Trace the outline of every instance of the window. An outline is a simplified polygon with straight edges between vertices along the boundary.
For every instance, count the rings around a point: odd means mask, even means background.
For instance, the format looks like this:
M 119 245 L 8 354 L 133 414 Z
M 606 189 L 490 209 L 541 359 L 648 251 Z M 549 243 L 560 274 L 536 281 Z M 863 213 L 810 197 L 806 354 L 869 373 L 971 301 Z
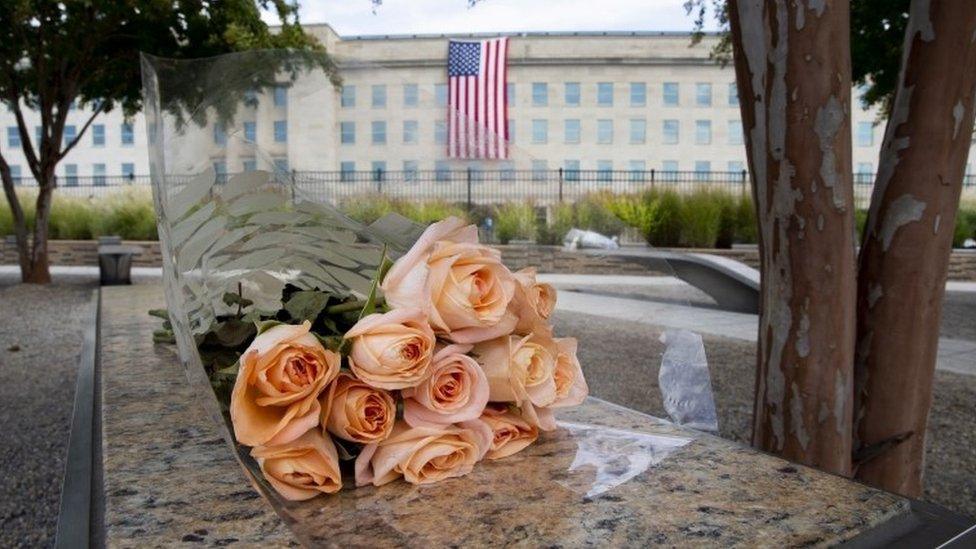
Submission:
M 857 145 L 860 147 L 869 147 L 873 145 L 873 124 L 870 122 L 858 122 L 857 127 Z
M 355 162 L 351 161 L 341 161 L 340 164 L 340 182 L 352 182 L 355 178 Z
M 679 144 L 679 120 L 663 120 L 663 144 Z
M 695 175 L 695 179 L 699 181 L 703 181 L 708 179 L 711 169 L 710 161 L 695 161 L 694 166 Z
M 441 107 L 446 107 L 448 104 L 448 86 L 445 84 L 435 84 L 434 88 L 435 96 L 436 106 Z
M 222 160 L 214 161 L 213 160 L 212 165 L 218 182 L 226 182 L 227 168 L 226 162 Z
M 355 144 L 355 122 L 345 121 L 340 123 L 340 144 L 347 145 Z
M 515 119 L 508 119 L 507 122 L 508 137 L 508 141 L 511 145 L 515 143 Z
M 289 170 L 289 164 L 287 158 L 273 158 L 273 165 L 275 172 L 282 173 L 287 173 Z
M 417 161 L 413 160 L 404 160 L 403 163 L 404 180 L 408 182 L 416 182 L 418 177 L 418 165 Z
M 287 121 L 283 120 L 278 120 L 273 122 L 274 132 L 274 141 L 278 143 L 287 143 Z
M 580 160 L 566 160 L 564 163 L 564 180 L 571 182 L 578 182 L 580 175 Z
M 403 143 L 408 144 L 415 144 L 419 142 L 419 125 L 417 120 L 405 120 L 403 123 Z
M 213 128 L 213 140 L 214 144 L 219 145 L 226 145 L 227 140 L 224 126 L 221 124 L 215 124 Z
M 253 143 L 258 140 L 258 127 L 257 122 L 244 122 L 244 140 L 249 143 Z
M 447 161 L 439 160 L 435 162 L 435 180 L 439 182 L 446 182 L 451 180 L 450 168 Z
M 120 128 L 121 144 L 123 146 L 132 146 L 134 143 L 134 133 L 132 124 L 128 123 L 123 123 Z
M 244 172 L 249 172 L 257 170 L 257 161 L 253 158 L 249 158 L 242 161 L 242 167 Z
M 404 107 L 416 107 L 419 102 L 419 90 L 417 84 L 404 84 L 403 89 L 403 101 Z
M 630 105 L 633 107 L 642 107 L 646 105 L 646 83 L 642 82 L 632 82 L 630 85 Z
M 7 126 L 7 141 L 9 147 L 21 147 L 21 140 L 19 130 L 19 128 L 15 126 Z
M 597 102 L 599 106 L 613 106 L 613 82 L 599 82 L 597 85 Z
M 742 125 L 740 120 L 730 120 L 728 123 L 728 145 L 743 145 L 743 132 Z
M 22 179 L 22 174 L 20 165 L 16 164 L 11 164 L 9 165 L 11 176 L 16 186 L 22 184 L 21 177 Z
M 125 177 L 130 179 L 134 177 L 135 173 L 135 167 L 134 163 L 121 163 L 121 174 Z
M 859 184 L 868 184 L 872 183 L 873 167 L 872 163 L 868 162 L 859 162 L 857 165 L 855 177 L 855 182 Z
M 64 174 L 66 182 L 66 186 L 70 186 L 72 187 L 78 185 L 78 168 L 77 164 L 64 164 Z
M 728 84 L 728 105 L 734 107 L 739 106 L 739 98 L 737 86 L 738 85 L 734 82 Z
M 581 90 L 579 82 L 567 82 L 565 85 L 565 102 L 566 106 L 580 106 Z
M 436 120 L 434 127 L 434 136 L 435 144 L 442 145 L 447 145 L 448 131 L 447 124 L 445 120 Z
M 709 83 L 696 83 L 696 105 L 700 107 L 708 107 L 712 105 L 712 85 Z
M 597 121 L 597 144 L 611 144 L 613 141 L 613 120 L 609 119 L 601 119 Z
M 98 147 L 105 145 L 105 126 L 101 124 L 96 124 L 92 126 L 92 145 Z
M 674 82 L 664 82 L 662 92 L 664 106 L 679 106 L 679 84 Z
M 372 121 L 371 126 L 371 140 L 373 145 L 386 145 L 386 121 Z
M 537 182 L 542 182 L 546 181 L 546 173 L 548 170 L 548 165 L 546 160 L 536 159 L 531 161 L 532 177 L 532 181 Z
M 516 89 L 514 83 L 506 83 L 506 99 L 508 104 L 514 106 L 516 97 Z
M 533 106 L 548 106 L 548 87 L 547 83 L 534 82 L 532 85 L 532 102 Z
M 739 175 L 745 170 L 743 162 L 739 161 L 729 161 L 727 164 L 727 171 L 734 174 Z
M 602 182 L 611 182 L 613 173 L 612 174 L 613 166 L 611 160 L 597 160 L 597 181 Z
M 581 125 L 579 119 L 566 119 L 564 122 L 564 135 L 566 144 L 576 144 L 580 143 Z
M 641 160 L 632 160 L 628 163 L 630 179 L 631 182 L 642 182 L 645 180 L 646 166 L 645 161 Z
M 373 181 L 376 182 L 385 181 L 386 165 L 386 161 L 373 161 L 371 164 L 371 176 Z
M 674 160 L 663 160 L 662 163 L 662 168 L 663 176 L 664 180 L 668 180 L 673 181 L 677 179 L 677 173 L 679 169 L 678 161 Z
M 283 86 L 275 86 L 273 91 L 274 105 L 277 107 L 283 107 L 287 106 L 287 88 Z
M 102 186 L 106 185 L 106 167 L 104 163 L 96 163 L 92 165 L 93 184 L 96 186 Z
M 385 85 L 372 85 L 371 90 L 371 104 L 372 108 L 385 108 L 387 98 Z
M 695 143 L 699 145 L 707 145 L 711 144 L 711 120 L 695 120 Z
M 256 91 L 253 89 L 249 89 L 244 91 L 243 101 L 246 106 L 256 107 L 258 100 Z
M 356 103 L 356 87 L 353 85 L 348 85 L 341 88 L 341 94 L 340 103 L 342 108 L 348 108 L 355 107 Z
M 630 144 L 644 144 L 646 140 L 646 120 L 641 118 L 642 119 L 631 119 L 629 123 Z
M 77 135 L 77 131 L 76 126 L 72 125 L 67 125 L 64 127 L 63 138 L 63 146 L 68 146 L 76 139 Z
M 532 144 L 546 144 L 548 140 L 548 120 L 540 119 L 534 119 L 532 122 Z

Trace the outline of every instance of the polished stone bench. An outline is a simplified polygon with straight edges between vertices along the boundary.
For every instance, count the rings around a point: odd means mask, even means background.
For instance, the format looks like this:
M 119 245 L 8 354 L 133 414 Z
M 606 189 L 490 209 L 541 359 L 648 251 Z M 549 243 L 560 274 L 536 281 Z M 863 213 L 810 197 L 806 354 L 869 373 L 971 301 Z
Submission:
M 142 254 L 143 250 L 140 246 L 116 244 L 100 244 L 97 249 L 99 262 L 100 282 L 101 286 L 122 285 L 131 284 L 131 275 L 132 257 Z
M 469 476 L 419 488 L 398 481 L 380 488 L 368 487 L 299 503 L 280 502 L 241 465 L 220 424 L 209 414 L 214 398 L 189 382 L 172 346 L 153 345 L 151 334 L 159 323 L 145 312 L 165 303 L 159 285 L 102 288 L 99 328 L 99 429 L 93 507 L 93 538 L 106 546 L 168 546 L 186 543 L 214 546 L 238 543 L 265 546 L 489 546 L 514 544 L 528 546 L 644 546 L 654 544 L 678 546 L 782 546 L 847 544 L 860 547 L 879 546 L 894 540 L 933 543 L 950 538 L 969 526 L 956 517 L 891 494 L 779 459 L 733 442 L 689 430 L 592 397 L 580 408 L 557 415 L 563 428 L 545 435 L 527 450 L 508 459 L 480 464 Z

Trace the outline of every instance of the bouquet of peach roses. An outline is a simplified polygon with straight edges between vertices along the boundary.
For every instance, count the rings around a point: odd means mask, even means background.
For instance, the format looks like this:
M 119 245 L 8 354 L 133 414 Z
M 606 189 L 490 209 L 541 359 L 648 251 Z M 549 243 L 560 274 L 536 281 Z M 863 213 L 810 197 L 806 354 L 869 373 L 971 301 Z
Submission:
M 540 430 L 554 430 L 553 409 L 581 404 L 588 391 L 576 354 L 576 339 L 554 337 L 548 319 L 555 305 L 555 289 L 537 281 L 533 268 L 513 273 L 501 263 L 498 251 L 478 243 L 476 227 L 452 217 L 429 226 L 406 254 L 380 269 L 367 300 L 331 302 L 335 299 L 324 292 L 286 287 L 283 298 L 284 309 L 271 317 L 231 319 L 223 335 L 244 349 L 234 355 L 236 362 L 212 373 L 217 395 L 229 393 L 229 413 L 236 441 L 248 447 L 268 482 L 286 499 L 301 500 L 342 489 L 341 464 L 352 463 L 356 486 L 386 484 L 400 477 L 416 485 L 468 474 L 481 459 L 497 460 L 512 455 L 535 441 Z M 248 305 L 244 296 L 231 297 L 227 304 Z M 207 338 L 198 344 L 204 356 Z

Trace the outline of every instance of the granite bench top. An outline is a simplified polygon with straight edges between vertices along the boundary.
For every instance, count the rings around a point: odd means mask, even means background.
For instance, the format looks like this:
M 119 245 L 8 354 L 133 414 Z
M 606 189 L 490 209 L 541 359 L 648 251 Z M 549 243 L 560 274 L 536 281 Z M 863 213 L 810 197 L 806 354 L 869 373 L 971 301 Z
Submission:
M 796 546 L 836 544 L 909 511 L 909 501 L 847 480 L 794 464 L 729 441 L 676 427 L 670 423 L 593 398 L 577 409 L 560 414 L 561 430 L 545 434 L 524 452 L 503 460 L 479 464 L 469 476 L 419 488 L 398 481 L 382 487 L 344 490 L 335 496 L 295 503 L 282 501 L 243 470 L 223 437 L 226 430 L 205 411 L 207 395 L 189 383 L 172 347 L 152 344 L 151 333 L 159 322 L 145 313 L 164 304 L 160 285 L 102 288 L 101 360 L 105 543 L 109 546 L 168 546 L 182 542 L 214 546 L 237 544 L 269 546 L 421 546 L 502 545 L 557 546 L 731 545 Z

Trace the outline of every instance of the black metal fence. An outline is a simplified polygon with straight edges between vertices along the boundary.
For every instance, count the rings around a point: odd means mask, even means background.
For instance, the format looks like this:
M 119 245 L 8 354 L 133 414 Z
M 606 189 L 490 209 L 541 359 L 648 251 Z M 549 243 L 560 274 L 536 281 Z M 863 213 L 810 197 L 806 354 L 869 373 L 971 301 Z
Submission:
M 385 171 L 305 171 L 275 172 L 274 177 L 277 182 L 292 186 L 295 193 L 315 200 L 335 204 L 354 198 L 378 194 L 402 200 L 440 200 L 468 205 L 493 204 L 516 200 L 531 201 L 539 205 L 573 201 L 592 193 L 631 193 L 654 189 L 689 193 L 701 189 L 720 190 L 734 194 L 748 195 L 750 191 L 748 172 L 715 172 L 643 170 L 485 170 L 469 168 L 461 169 Z M 104 194 L 130 187 L 149 185 L 149 176 L 106 176 L 62 177 L 58 181 L 60 192 L 83 196 Z M 855 203 L 864 208 L 869 202 L 875 174 L 859 173 L 854 175 Z M 976 176 L 966 176 L 963 192 L 976 194 Z M 19 183 L 25 188 L 35 184 L 33 179 L 23 178 Z M 218 179 L 231 179 L 234 174 L 219 174 Z

